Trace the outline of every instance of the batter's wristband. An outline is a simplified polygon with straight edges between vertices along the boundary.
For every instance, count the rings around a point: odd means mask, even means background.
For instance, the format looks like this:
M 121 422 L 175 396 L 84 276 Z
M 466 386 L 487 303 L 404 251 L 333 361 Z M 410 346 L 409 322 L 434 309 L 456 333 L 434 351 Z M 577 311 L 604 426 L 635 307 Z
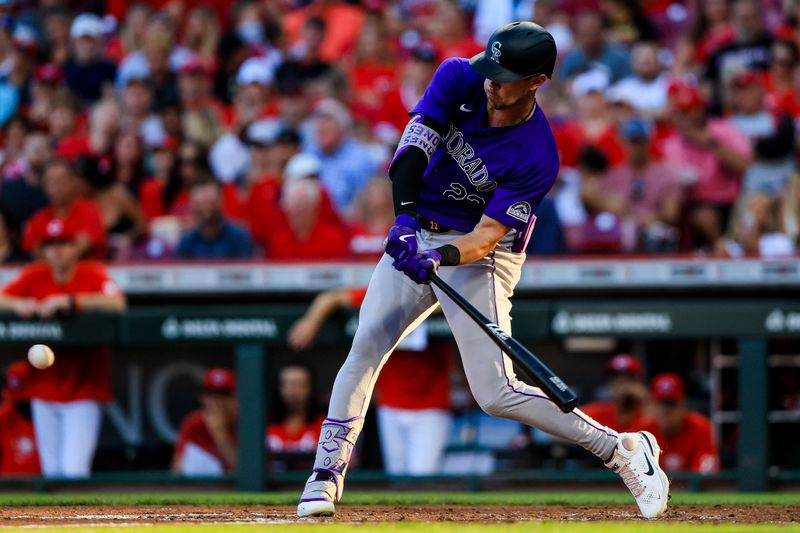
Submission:
M 451 244 L 447 244 L 435 249 L 441 256 L 440 266 L 456 266 L 460 265 L 461 259 L 460 252 L 458 248 Z

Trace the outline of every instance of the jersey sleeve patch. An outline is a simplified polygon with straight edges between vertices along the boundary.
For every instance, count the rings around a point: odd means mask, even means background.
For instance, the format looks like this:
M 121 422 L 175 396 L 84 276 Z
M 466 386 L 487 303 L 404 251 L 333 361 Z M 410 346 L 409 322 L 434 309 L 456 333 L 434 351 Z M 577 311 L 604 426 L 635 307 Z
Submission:
M 416 147 L 421 149 L 426 155 L 429 161 L 441 139 L 440 134 L 422 122 L 422 117 L 419 115 L 415 115 L 406 126 L 398 146 L 397 152 L 399 153 L 411 147 Z
M 523 222 L 524 223 L 528 223 L 532 212 L 531 206 L 528 202 L 522 201 L 513 204 L 507 209 L 506 214 Z

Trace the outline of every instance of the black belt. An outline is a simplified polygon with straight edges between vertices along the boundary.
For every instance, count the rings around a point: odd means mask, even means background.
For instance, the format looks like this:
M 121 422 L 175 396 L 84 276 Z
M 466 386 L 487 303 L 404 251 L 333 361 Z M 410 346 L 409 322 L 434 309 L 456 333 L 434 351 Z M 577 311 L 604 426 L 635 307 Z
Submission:
M 445 226 L 439 223 L 426 218 L 420 215 L 417 215 L 417 219 L 420 224 L 421 228 L 434 233 L 445 233 L 451 231 L 451 228 Z

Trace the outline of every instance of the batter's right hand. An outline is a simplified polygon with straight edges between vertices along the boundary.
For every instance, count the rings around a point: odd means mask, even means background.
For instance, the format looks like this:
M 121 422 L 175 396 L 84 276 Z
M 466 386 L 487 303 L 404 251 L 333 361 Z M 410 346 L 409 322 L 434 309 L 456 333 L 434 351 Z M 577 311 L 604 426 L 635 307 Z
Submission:
M 401 214 L 397 216 L 395 223 L 390 230 L 387 239 L 385 249 L 386 253 L 394 259 L 393 266 L 397 271 L 403 271 L 407 265 L 408 261 L 417 253 L 417 246 L 416 233 L 420 228 L 418 221 L 413 216 L 406 214 Z

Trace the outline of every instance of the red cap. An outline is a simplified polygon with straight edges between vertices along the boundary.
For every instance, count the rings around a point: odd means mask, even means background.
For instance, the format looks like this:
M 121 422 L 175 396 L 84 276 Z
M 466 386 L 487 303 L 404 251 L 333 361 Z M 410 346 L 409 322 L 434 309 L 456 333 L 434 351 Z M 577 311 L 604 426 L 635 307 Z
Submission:
M 621 353 L 614 356 L 610 361 L 608 367 L 609 372 L 616 374 L 629 374 L 640 379 L 642 375 L 642 366 L 640 361 L 636 356 L 625 353 Z
M 731 84 L 735 87 L 744 87 L 756 85 L 763 85 L 765 82 L 764 76 L 758 72 L 750 70 L 745 70 L 735 75 L 731 80 Z
M 59 83 L 63 78 L 63 72 L 60 66 L 55 63 L 45 63 L 37 68 L 35 72 L 35 79 L 38 81 L 51 84 Z
M 680 111 L 686 112 L 705 108 L 705 98 L 698 87 L 684 83 L 670 87 L 669 93 L 676 109 Z
M 656 400 L 671 402 L 682 402 L 685 397 L 683 379 L 675 373 L 662 373 L 653 377 L 651 384 L 651 393 Z
M 30 399 L 30 373 L 31 367 L 27 362 L 21 361 L 15 361 L 8 366 L 6 372 L 6 378 L 5 393 L 8 398 L 14 401 L 24 401 Z
M 679 111 L 694 111 L 705 108 L 706 103 L 705 98 L 698 88 L 692 85 L 685 85 L 674 92 L 672 100 L 675 104 L 675 108 Z
M 186 60 L 181 66 L 179 70 L 179 74 L 201 74 L 209 77 L 213 72 L 213 67 L 199 56 L 193 55 Z
M 77 238 L 77 233 L 74 229 L 71 224 L 64 220 L 56 218 L 52 218 L 46 225 L 44 234 L 41 240 L 42 243 L 56 242 L 71 241 Z
M 218 367 L 207 370 L 203 379 L 203 391 L 212 393 L 231 394 L 236 391 L 236 376 L 232 370 L 226 368 Z

